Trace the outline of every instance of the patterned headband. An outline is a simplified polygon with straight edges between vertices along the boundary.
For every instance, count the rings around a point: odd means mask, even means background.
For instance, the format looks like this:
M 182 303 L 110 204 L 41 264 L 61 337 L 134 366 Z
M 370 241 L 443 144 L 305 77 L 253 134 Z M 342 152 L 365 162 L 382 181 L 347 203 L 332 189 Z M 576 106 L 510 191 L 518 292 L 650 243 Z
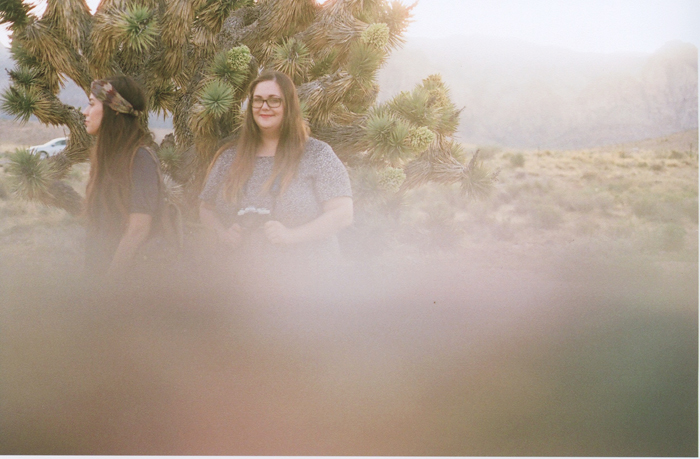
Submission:
M 107 105 L 118 113 L 121 113 L 135 116 L 139 116 L 141 112 L 133 108 L 132 104 L 123 98 L 113 87 L 110 83 L 104 80 L 94 80 L 91 85 L 91 92 L 96 98 Z

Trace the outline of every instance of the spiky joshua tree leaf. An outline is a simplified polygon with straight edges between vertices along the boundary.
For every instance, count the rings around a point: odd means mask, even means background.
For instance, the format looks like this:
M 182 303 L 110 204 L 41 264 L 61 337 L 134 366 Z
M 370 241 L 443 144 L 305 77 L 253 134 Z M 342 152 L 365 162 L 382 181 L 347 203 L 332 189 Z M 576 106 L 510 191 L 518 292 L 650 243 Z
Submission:
M 46 111 L 50 109 L 50 104 L 41 96 L 40 91 L 34 87 L 24 88 L 26 87 L 19 87 L 10 86 L 3 94 L 2 108 L 5 112 L 14 116 L 16 120 L 23 122 L 27 122 L 34 113 L 38 111 Z
M 201 103 L 204 108 L 203 116 L 221 117 L 232 108 L 234 101 L 234 91 L 230 86 L 217 80 L 215 80 L 206 85 L 202 91 L 200 99 Z
M 389 42 L 390 32 L 388 26 L 383 23 L 376 23 L 368 26 L 362 34 L 361 37 L 362 42 L 376 49 L 382 50 L 386 48 Z
M 47 162 L 40 159 L 38 154 L 31 153 L 28 149 L 18 149 L 9 157 L 10 161 L 7 170 L 10 177 L 10 185 L 13 192 L 20 197 L 29 200 L 47 200 L 49 186 L 51 181 L 50 176 L 50 171 Z
M 312 64 L 312 60 L 307 46 L 302 42 L 294 38 L 290 38 L 275 48 L 273 60 L 273 67 L 278 70 L 288 75 L 297 84 L 303 82 Z
M 144 6 L 136 5 L 131 5 L 123 14 L 117 26 L 121 36 L 123 45 L 127 52 L 142 54 L 153 48 L 156 43 L 159 32 L 159 25 L 155 18 L 155 12 Z

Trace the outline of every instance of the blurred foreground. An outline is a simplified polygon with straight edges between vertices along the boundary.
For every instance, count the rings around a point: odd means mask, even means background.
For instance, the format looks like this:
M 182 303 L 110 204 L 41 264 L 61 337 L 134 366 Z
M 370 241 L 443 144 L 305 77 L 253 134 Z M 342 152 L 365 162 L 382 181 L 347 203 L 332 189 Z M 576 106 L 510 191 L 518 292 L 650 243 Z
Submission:
M 364 200 L 361 187 L 354 188 L 358 210 L 354 227 L 344 237 L 348 260 L 342 267 L 305 273 L 298 265 L 269 275 L 235 275 L 225 269 L 214 270 L 206 256 L 182 272 L 144 281 L 140 289 L 87 285 L 81 276 L 84 231 L 79 219 L 60 211 L 13 199 L 7 174 L 0 174 L 0 454 L 358 455 L 698 456 L 698 139 L 696 130 L 675 136 L 598 150 L 517 152 L 483 148 L 481 156 L 489 170 L 501 169 L 500 182 L 487 200 L 465 201 L 458 189 L 427 186 L 408 194 L 399 207 Z M 84 192 L 88 165 L 79 165 L 67 177 L 79 193 Z
M 0 310 L 0 454 L 287 455 L 471 455 L 696 456 L 698 449 L 698 316 L 697 263 L 655 264 L 640 258 L 614 258 L 560 252 L 539 258 L 538 269 L 491 266 L 475 253 L 463 252 L 451 255 L 397 256 L 347 264 L 335 270 L 278 273 L 274 276 L 229 276 L 224 272 L 189 271 L 186 276 L 153 280 L 137 289 L 85 286 L 74 269 L 59 270 L 28 260 L 0 260 L 2 303 Z

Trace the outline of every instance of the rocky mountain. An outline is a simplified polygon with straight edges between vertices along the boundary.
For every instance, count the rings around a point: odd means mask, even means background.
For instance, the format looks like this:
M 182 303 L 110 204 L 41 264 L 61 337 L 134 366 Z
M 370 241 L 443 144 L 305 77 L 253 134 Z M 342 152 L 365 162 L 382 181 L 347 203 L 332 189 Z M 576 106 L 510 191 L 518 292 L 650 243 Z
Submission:
M 681 42 L 671 42 L 652 54 L 613 53 L 609 54 L 584 53 L 512 40 L 462 36 L 446 39 L 410 38 L 402 49 L 395 51 L 379 74 L 380 100 L 387 100 L 402 90 L 409 90 L 430 74 L 439 73 L 451 89 L 452 98 L 459 107 L 463 107 L 458 137 L 463 143 L 523 148 L 581 148 L 635 141 L 698 128 L 698 49 L 693 45 Z M 86 95 L 69 80 L 60 96 L 64 102 L 74 106 L 84 106 Z M 13 67 L 7 48 L 0 47 L 0 69 Z M 9 84 L 6 72 L 0 72 L 0 92 Z M 152 127 L 165 127 L 169 121 L 151 119 Z
M 409 90 L 424 77 L 439 72 L 450 88 L 453 101 L 463 109 L 459 131 L 460 140 L 471 144 L 488 144 L 524 148 L 581 148 L 640 140 L 698 128 L 698 51 L 694 45 L 672 41 L 651 55 L 622 53 L 606 54 L 583 53 L 511 40 L 501 40 L 473 36 L 444 39 L 409 39 L 402 49 L 393 53 L 380 74 L 380 98 L 386 100 L 401 90 Z

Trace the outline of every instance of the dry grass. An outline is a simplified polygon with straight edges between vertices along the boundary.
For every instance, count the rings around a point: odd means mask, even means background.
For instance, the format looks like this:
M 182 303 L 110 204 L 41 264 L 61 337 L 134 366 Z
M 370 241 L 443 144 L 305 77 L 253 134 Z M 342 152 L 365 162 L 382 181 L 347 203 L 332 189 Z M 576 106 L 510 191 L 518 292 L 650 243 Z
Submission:
M 386 215 L 364 228 L 375 258 L 356 257 L 339 271 L 304 277 L 296 266 L 279 277 L 237 276 L 226 270 L 196 272 L 136 291 L 94 289 L 81 285 L 82 225 L 64 212 L 18 201 L 0 191 L 0 324 L 0 452 L 15 454 L 103 454 L 356 455 L 697 456 L 698 313 L 697 212 L 698 170 L 697 151 L 616 147 L 593 151 L 510 152 L 491 149 L 484 165 L 501 168 L 500 181 L 488 200 L 468 202 L 454 189 L 429 186 L 407 195 L 395 220 Z M 70 176 L 75 190 L 84 191 L 85 164 Z M 665 165 L 657 170 L 639 163 Z
M 489 198 L 482 202 L 464 204 L 464 225 L 468 228 L 462 245 L 472 247 L 481 245 L 493 250 L 517 251 L 519 247 L 537 248 L 549 254 L 564 251 L 570 246 L 583 245 L 606 252 L 613 246 L 619 251 L 646 255 L 659 262 L 666 260 L 697 262 L 698 244 L 698 173 L 697 130 L 666 138 L 626 145 L 582 151 L 503 151 L 484 161 L 487 167 L 501 170 L 498 184 Z M 663 167 L 650 167 L 643 164 L 663 164 Z M 679 150 L 684 144 L 687 150 Z

